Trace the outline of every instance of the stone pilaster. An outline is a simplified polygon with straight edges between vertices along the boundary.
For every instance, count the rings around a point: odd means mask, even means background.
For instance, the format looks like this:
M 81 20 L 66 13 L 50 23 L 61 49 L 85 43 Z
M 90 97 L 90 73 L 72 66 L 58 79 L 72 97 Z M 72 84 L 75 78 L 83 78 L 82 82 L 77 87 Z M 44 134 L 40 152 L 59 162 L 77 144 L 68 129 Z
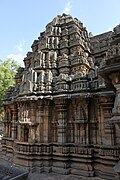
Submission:
M 8 132 L 8 128 L 7 130 L 8 127 L 7 118 L 7 113 L 6 106 L 4 106 L 4 127 L 3 136 L 6 137 L 7 137 Z
M 12 115 L 12 122 L 11 133 L 11 137 L 14 139 L 18 138 L 17 137 L 17 125 L 16 127 L 17 118 L 18 114 L 17 116 L 17 107 L 18 106 L 14 105 L 12 107 L 12 113 L 11 111 Z
M 39 125 L 39 129 L 38 127 L 39 131 L 39 142 L 42 143 L 43 141 L 43 130 L 44 116 L 44 100 L 40 100 L 38 103 L 38 111 L 39 111 L 38 115 L 39 123 L 38 121 Z
M 21 141 L 21 126 L 22 125 L 18 124 L 17 137 L 18 141 Z
M 114 104 L 113 113 L 115 115 L 116 115 L 120 116 L 120 84 L 114 84 L 114 86 L 116 90 L 116 95 Z
M 66 129 L 67 123 L 67 107 L 66 100 L 64 99 L 59 99 L 55 102 L 57 114 L 58 128 L 58 143 L 66 143 L 67 141 L 66 135 L 67 127 Z
M 50 100 L 45 100 L 44 113 L 44 123 L 43 128 L 44 126 L 43 130 L 44 128 L 43 133 L 43 139 L 44 143 L 48 143 L 49 142 L 51 138 L 50 137 L 51 133 L 50 132 L 50 117 L 51 115 L 50 108 L 51 110 L 50 105 Z
M 114 139 L 115 141 L 114 126 L 111 122 L 112 113 L 113 103 L 113 96 L 104 96 L 99 98 L 101 99 L 99 100 L 100 102 L 103 114 L 104 120 L 102 123 L 103 123 L 103 133 L 104 131 L 103 143 L 107 145 L 113 145 L 115 144 Z
M 30 121 L 32 122 L 36 122 L 36 102 L 35 101 L 31 101 L 30 104 Z
M 114 103 L 114 107 L 112 111 L 112 117 L 110 122 L 113 126 L 114 124 L 114 127 L 113 132 L 115 133 L 115 137 L 114 138 L 115 144 L 119 144 L 120 142 L 120 73 L 118 72 L 114 72 L 116 73 L 112 73 L 110 76 L 112 83 L 114 86 L 116 90 L 116 94 Z
M 31 120 L 30 124 L 31 123 L 29 127 L 29 137 L 28 141 L 30 142 L 34 142 L 36 137 L 36 103 L 33 101 L 31 101 L 30 104 L 30 122 Z
M 4 108 L 5 112 L 4 121 L 4 136 L 10 138 L 11 136 L 11 131 L 12 117 L 12 112 L 10 107 L 9 106 L 5 106 Z
M 36 126 L 34 125 L 30 125 L 29 128 L 29 134 L 28 141 L 31 143 L 35 142 L 36 134 L 35 135 L 36 131 L 35 130 Z

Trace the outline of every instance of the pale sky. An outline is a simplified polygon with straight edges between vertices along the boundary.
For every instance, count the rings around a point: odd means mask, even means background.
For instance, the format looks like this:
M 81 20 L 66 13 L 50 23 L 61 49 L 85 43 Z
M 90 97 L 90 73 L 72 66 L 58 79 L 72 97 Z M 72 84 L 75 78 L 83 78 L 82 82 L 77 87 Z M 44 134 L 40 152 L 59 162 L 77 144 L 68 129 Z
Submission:
M 0 59 L 4 60 L 10 57 L 21 63 L 26 55 L 28 51 L 31 51 L 31 46 L 34 40 L 37 39 L 40 33 L 45 30 L 45 26 L 57 15 L 62 15 L 63 12 L 77 18 L 83 22 L 84 26 L 86 26 L 88 31 L 95 35 L 109 31 L 113 29 L 116 25 L 120 24 L 120 0 L 63 0 L 0 0 Z

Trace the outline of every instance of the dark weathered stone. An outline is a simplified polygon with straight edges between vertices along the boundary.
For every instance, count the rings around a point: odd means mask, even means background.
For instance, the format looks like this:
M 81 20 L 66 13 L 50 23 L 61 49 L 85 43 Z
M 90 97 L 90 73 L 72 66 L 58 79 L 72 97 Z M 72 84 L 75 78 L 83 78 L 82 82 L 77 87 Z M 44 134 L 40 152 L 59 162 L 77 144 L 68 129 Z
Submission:
M 113 31 L 107 32 L 97 36 L 93 36 L 89 35 L 86 29 L 78 19 L 74 18 L 69 15 L 64 14 L 54 18 L 46 27 L 45 31 L 41 33 L 37 40 L 32 43 L 32 52 L 28 52 L 24 60 L 25 68 L 20 68 L 15 78 L 16 83 L 15 87 L 10 88 L 4 100 L 5 115 L 4 122 L 4 135 L 2 140 L 3 150 L 3 155 L 12 162 L 19 166 L 23 166 L 32 170 L 39 170 L 39 172 L 55 172 L 63 174 L 74 174 L 80 176 L 85 176 L 88 178 L 95 176 L 107 179 L 114 179 L 119 177 L 119 173 L 113 167 L 118 163 L 119 159 L 120 133 L 120 60 L 120 26 L 115 27 Z

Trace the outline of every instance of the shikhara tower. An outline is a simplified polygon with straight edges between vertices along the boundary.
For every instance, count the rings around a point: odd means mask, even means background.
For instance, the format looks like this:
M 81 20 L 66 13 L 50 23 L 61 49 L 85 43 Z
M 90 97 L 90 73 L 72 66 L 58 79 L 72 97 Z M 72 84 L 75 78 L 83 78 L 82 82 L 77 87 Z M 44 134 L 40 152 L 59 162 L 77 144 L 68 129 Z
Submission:
M 82 22 L 77 19 L 65 14 L 54 18 L 46 27 L 45 31 L 41 33 L 37 40 L 32 43 L 32 52 L 28 52 L 24 62 L 25 68 L 19 68 L 15 78 L 16 86 L 10 88 L 4 100 L 5 117 L 4 120 L 4 134 L 2 142 L 3 146 L 3 153 L 5 157 L 17 165 L 40 171 L 56 172 L 64 174 L 73 174 L 91 177 L 95 176 L 103 178 L 112 179 L 119 176 L 119 157 L 120 135 L 120 68 L 120 26 L 115 27 L 114 30 L 97 36 L 90 37 Z

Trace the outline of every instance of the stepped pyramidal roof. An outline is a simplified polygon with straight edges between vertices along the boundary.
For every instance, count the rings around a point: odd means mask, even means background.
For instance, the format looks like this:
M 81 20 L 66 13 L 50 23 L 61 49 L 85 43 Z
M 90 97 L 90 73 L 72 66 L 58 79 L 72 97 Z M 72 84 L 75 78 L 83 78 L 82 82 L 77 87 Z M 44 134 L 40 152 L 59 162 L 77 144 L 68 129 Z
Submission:
M 26 57 L 24 61 L 25 68 L 20 68 L 16 76 L 16 85 L 14 92 L 12 96 L 19 97 L 25 95 L 29 96 L 34 95 L 45 95 L 43 96 L 50 95 L 59 94 L 68 92 L 69 93 L 74 91 L 83 90 L 88 90 L 89 88 L 88 83 L 86 83 L 90 69 L 94 69 L 94 59 L 91 53 L 90 38 L 88 32 L 81 21 L 69 15 L 64 14 L 56 16 L 51 22 L 46 25 L 45 31 L 41 33 L 37 40 L 34 41 L 32 45 L 32 52 L 28 52 Z M 84 83 L 79 84 L 75 84 L 80 81 Z

